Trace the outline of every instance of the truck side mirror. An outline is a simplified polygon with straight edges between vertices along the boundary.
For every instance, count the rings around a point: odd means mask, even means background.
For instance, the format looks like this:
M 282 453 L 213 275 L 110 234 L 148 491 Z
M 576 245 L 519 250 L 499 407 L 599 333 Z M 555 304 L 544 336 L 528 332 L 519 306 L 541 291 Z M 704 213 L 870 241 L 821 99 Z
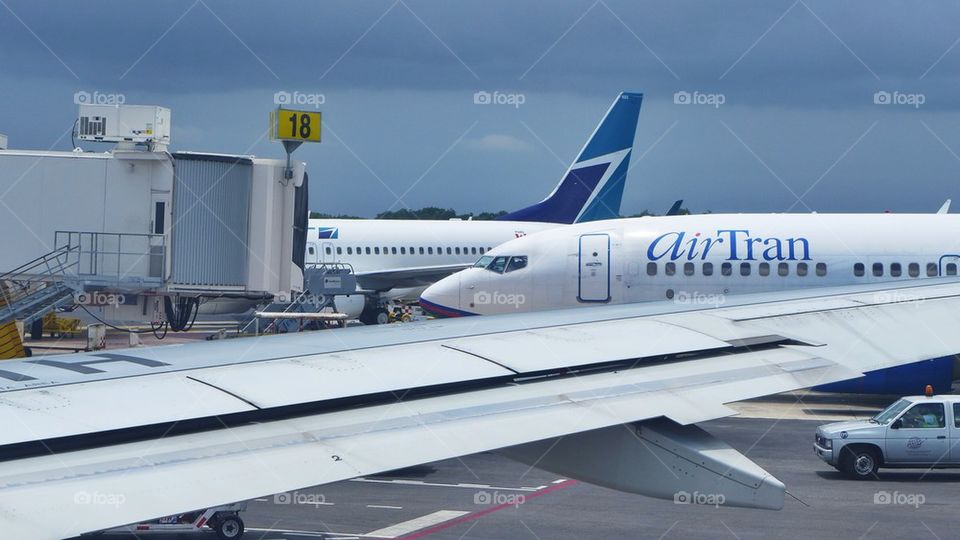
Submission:
M 900 429 L 902 426 L 902 419 L 898 419 L 894 421 L 891 425 L 891 429 Z

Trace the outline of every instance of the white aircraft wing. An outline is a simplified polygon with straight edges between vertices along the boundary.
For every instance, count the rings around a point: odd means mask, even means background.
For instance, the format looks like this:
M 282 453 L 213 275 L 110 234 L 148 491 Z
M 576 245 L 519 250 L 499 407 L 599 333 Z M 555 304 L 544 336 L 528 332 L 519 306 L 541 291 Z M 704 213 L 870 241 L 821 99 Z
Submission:
M 473 265 L 472 263 L 399 268 L 387 270 L 360 272 L 356 272 L 357 282 L 363 290 L 377 291 L 388 290 L 394 288 L 401 288 L 425 286 L 432 284 L 441 279 Z
M 727 505 L 780 508 L 785 486 L 748 459 L 692 424 L 733 414 L 727 403 L 858 376 L 862 372 L 960 352 L 960 281 L 918 280 L 907 286 L 867 286 L 731 298 L 720 308 L 700 309 L 668 302 L 441 321 L 70 355 L 0 363 L 0 531 L 9 538 L 61 538 L 167 515 L 489 450 L 499 450 L 513 458 L 613 488 L 660 497 L 682 491 L 723 494 Z

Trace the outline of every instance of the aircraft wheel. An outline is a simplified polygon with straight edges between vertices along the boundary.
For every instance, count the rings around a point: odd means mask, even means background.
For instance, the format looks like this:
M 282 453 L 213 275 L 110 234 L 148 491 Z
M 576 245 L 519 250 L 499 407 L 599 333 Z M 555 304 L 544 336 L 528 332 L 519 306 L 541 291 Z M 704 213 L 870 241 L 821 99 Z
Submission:
M 241 538 L 244 533 L 244 524 L 238 515 L 227 515 L 217 520 L 214 528 L 218 537 L 223 540 L 236 540 Z

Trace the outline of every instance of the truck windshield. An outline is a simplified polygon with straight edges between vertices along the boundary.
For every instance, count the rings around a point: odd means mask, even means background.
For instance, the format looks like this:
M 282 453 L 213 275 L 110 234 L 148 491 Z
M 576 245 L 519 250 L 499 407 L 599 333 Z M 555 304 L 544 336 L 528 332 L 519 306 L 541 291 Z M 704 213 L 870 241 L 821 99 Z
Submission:
M 901 399 L 892 404 L 872 418 L 872 420 L 880 424 L 886 424 L 893 420 L 897 416 L 908 407 L 911 403 L 909 400 Z

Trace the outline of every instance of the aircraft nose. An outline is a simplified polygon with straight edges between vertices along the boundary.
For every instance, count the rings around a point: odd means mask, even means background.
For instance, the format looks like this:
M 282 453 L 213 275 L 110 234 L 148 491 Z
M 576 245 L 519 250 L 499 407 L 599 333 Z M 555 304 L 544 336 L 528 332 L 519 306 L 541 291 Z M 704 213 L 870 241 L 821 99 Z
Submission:
M 420 296 L 420 307 L 436 317 L 461 317 L 475 314 L 460 309 L 461 273 L 457 273 L 440 280 L 427 288 Z

